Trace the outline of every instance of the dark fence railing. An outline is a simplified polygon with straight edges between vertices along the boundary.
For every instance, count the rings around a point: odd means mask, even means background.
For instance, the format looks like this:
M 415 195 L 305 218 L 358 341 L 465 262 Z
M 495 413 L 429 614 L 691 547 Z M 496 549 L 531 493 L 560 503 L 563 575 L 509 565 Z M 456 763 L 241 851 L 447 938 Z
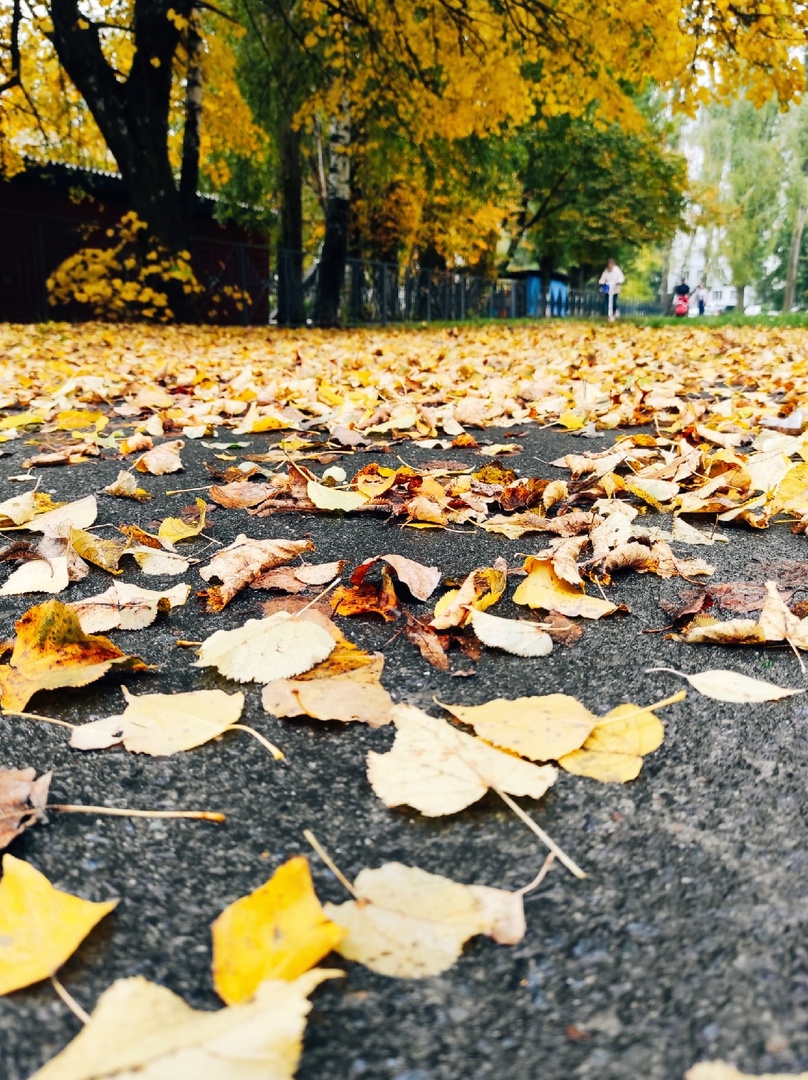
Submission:
M 591 318 L 605 314 L 603 296 L 594 290 L 573 290 L 554 280 L 542 305 L 540 283 L 536 276 L 490 277 L 459 270 L 431 270 L 372 260 L 348 259 L 340 307 L 342 322 L 347 325 L 378 324 L 405 322 L 462 321 L 472 319 L 511 319 L 553 317 Z M 301 254 L 281 250 L 277 253 L 270 304 L 273 322 L 306 324 L 314 321 L 317 284 L 317 264 L 304 273 L 296 297 L 292 299 L 293 282 L 300 279 Z M 620 310 L 624 315 L 657 315 L 663 312 L 659 304 L 621 301 Z

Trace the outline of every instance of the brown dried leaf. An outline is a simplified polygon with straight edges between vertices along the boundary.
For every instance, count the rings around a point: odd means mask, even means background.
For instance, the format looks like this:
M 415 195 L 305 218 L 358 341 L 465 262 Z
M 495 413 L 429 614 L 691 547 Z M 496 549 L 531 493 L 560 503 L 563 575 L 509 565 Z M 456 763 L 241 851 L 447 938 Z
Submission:
M 44 809 L 47 803 L 48 791 L 53 772 L 48 772 L 35 780 L 36 769 L 32 768 L 23 769 L 0 769 L 0 850 L 4 849 L 17 836 L 27 828 L 45 819 Z
M 442 636 L 437 634 L 430 626 L 422 623 L 407 613 L 407 622 L 404 632 L 408 640 L 419 649 L 422 657 L 438 670 L 449 671 L 450 662 L 443 643 Z
M 148 451 L 135 461 L 134 468 L 140 472 L 147 472 L 153 475 L 162 475 L 172 473 L 183 469 L 180 453 L 185 444 L 181 439 L 161 444 Z
M 221 611 L 232 598 L 262 572 L 290 561 L 305 552 L 313 550 L 313 542 L 305 540 L 268 539 L 264 540 L 250 539 L 241 533 L 233 543 L 219 551 L 206 566 L 200 569 L 200 574 L 206 582 L 217 578 L 222 585 L 213 586 L 204 593 L 207 599 L 207 611 Z
M 386 621 L 393 621 L 400 616 L 399 601 L 393 585 L 390 573 L 385 567 L 381 575 L 381 582 L 378 586 L 366 582 L 358 586 L 342 586 L 335 590 L 333 596 L 334 614 L 348 616 L 370 614 L 378 614 Z

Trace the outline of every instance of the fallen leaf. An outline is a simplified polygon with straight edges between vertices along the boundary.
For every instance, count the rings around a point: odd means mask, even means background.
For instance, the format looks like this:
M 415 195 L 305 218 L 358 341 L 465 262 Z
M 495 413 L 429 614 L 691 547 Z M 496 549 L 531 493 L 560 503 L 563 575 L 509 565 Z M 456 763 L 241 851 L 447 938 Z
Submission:
M 616 605 L 604 599 L 586 595 L 583 590 L 560 579 L 548 561 L 529 557 L 525 561 L 524 567 L 528 575 L 517 588 L 513 598 L 515 603 L 526 605 L 533 609 L 555 610 L 569 617 L 579 616 L 591 619 L 598 619 L 619 610 Z
M 0 666 L 0 704 L 8 711 L 22 711 L 33 694 L 41 690 L 83 686 L 98 679 L 113 667 L 144 671 L 147 666 L 137 657 L 127 655 L 105 637 L 85 634 L 81 628 L 77 614 L 69 607 L 56 600 L 50 600 L 28 610 L 15 624 L 16 635 L 9 664 Z
M 176 472 L 183 469 L 180 452 L 184 445 L 183 440 L 177 440 L 158 445 L 145 453 L 134 462 L 134 468 L 140 472 L 147 472 L 153 475 L 162 475 Z
M 599 718 L 573 697 L 562 694 L 552 694 L 547 696 L 512 699 L 495 699 L 479 706 L 465 706 L 441 703 L 443 707 L 459 720 L 473 727 L 477 735 L 498 747 L 538 762 L 555 761 L 581 747 L 595 728 Z
M 436 975 L 448 969 L 458 958 L 466 941 L 474 935 L 485 934 L 504 944 L 516 944 L 523 938 L 525 929 L 522 895 L 482 886 L 470 886 L 393 861 L 375 869 L 362 869 L 354 883 L 355 899 L 339 905 L 324 904 L 326 914 L 347 930 L 347 936 L 336 947 L 336 951 L 380 974 L 400 978 L 422 978 Z
M 383 661 L 380 656 L 378 664 L 362 666 L 346 673 L 319 678 L 277 680 L 266 684 L 262 692 L 262 705 L 267 712 L 279 717 L 307 716 L 321 721 L 360 722 L 376 727 L 388 725 L 393 704 L 390 694 L 378 683 Z
M 264 571 L 250 582 L 250 589 L 274 589 L 294 594 L 313 587 L 321 587 L 329 583 L 341 574 L 344 567 L 344 561 L 340 560 L 332 563 L 313 564 L 294 567 L 286 566 L 277 567 Z
M 124 582 L 115 582 L 104 592 L 67 605 L 78 615 L 82 630 L 86 633 L 97 633 L 113 629 L 134 630 L 142 629 L 152 624 L 159 613 L 185 604 L 190 592 L 190 585 L 180 584 L 169 590 L 150 590 Z
M 351 585 L 360 586 L 363 582 L 368 570 L 378 562 L 382 561 L 392 568 L 398 579 L 407 587 L 414 598 L 421 601 L 427 601 L 439 584 L 442 576 L 438 567 L 434 566 L 430 567 L 400 555 L 389 554 L 369 558 L 359 565 L 350 578 Z
M 31 531 L 42 532 L 61 537 L 68 537 L 73 529 L 85 530 L 94 523 L 97 516 L 97 501 L 95 496 L 91 495 L 84 498 L 65 504 L 54 509 L 38 515 L 32 520 L 26 523 L 25 528 Z
M 113 483 L 103 489 L 104 493 L 117 497 L 130 498 L 139 502 L 149 501 L 153 495 L 137 485 L 137 481 L 130 472 L 121 470 Z
M 8 525 L 19 526 L 31 520 L 35 515 L 35 492 L 31 490 L 22 494 L 15 496 L 0 503 L 0 528 Z
M 313 550 L 314 546 L 309 540 L 268 539 L 264 540 L 251 539 L 241 533 L 233 543 L 216 553 L 209 563 L 198 571 L 205 581 L 216 579 L 223 584 L 209 588 L 205 593 L 208 611 L 221 611 L 232 598 L 262 572 L 290 561 L 305 552 Z
M 150 450 L 153 446 L 153 439 L 147 434 L 143 432 L 138 432 L 131 436 L 122 440 L 119 446 L 119 453 L 124 456 L 143 450 Z
M 235 480 L 223 486 L 212 486 L 208 494 L 212 500 L 225 508 L 234 509 L 243 509 L 257 506 L 275 494 L 277 490 L 270 484 L 253 483 L 245 480 Z
M 345 930 L 327 918 L 314 891 L 307 858 L 298 855 L 280 866 L 268 881 L 248 895 L 230 904 L 212 924 L 213 950 L 213 979 L 216 992 L 229 1006 L 251 999 L 262 982 L 268 979 L 292 981 L 314 966 L 343 939 Z
M 173 544 L 179 541 L 197 537 L 205 529 L 207 505 L 202 499 L 196 498 L 196 521 L 189 521 L 179 517 L 170 517 L 163 520 L 160 525 L 158 531 L 159 538 Z
M 538 766 L 496 749 L 413 706 L 399 704 L 394 707 L 391 714 L 397 730 L 393 748 L 384 755 L 371 750 L 367 756 L 368 778 L 376 794 L 389 806 L 409 805 L 427 816 L 440 816 L 457 812 L 477 801 L 492 787 L 513 794 L 540 798 L 558 777 L 552 766 Z
M 664 739 L 664 727 L 654 712 L 626 703 L 612 710 L 597 722 L 582 747 L 558 759 L 559 766 L 569 772 L 604 782 L 625 783 L 636 778 L 641 770 L 643 757 L 657 749 Z
M 343 972 L 315 969 L 290 982 L 269 979 L 259 986 L 252 1000 L 214 1012 L 192 1009 L 174 993 L 139 976 L 116 981 L 100 997 L 91 1018 L 74 1040 L 30 1079 L 39 1080 L 168 1080 L 293 1080 L 301 1054 L 305 1020 L 311 1006 L 307 998 L 322 981 L 342 976 Z
M 315 623 L 284 611 L 280 611 L 262 620 L 249 620 L 242 626 L 232 630 L 218 630 L 203 642 L 195 667 L 214 666 L 224 676 L 239 682 L 253 681 L 267 683 L 277 679 L 291 678 L 308 670 L 334 652 L 336 642 L 330 633 Z
M 431 626 L 437 630 L 463 625 L 469 620 L 471 609 L 484 610 L 501 598 L 507 585 L 507 565 L 503 559 L 497 559 L 493 567 L 481 567 L 471 572 L 465 579 L 460 588 L 445 594 L 436 604 Z
M 552 651 L 553 643 L 552 639 L 540 626 L 533 622 L 509 619 L 491 615 L 483 611 L 472 609 L 470 613 L 471 623 L 475 633 L 482 642 L 490 647 L 495 647 L 517 656 L 526 657 L 546 656 Z
M 329 487 L 313 480 L 309 480 L 307 486 L 307 494 L 312 503 L 319 509 L 333 511 L 352 511 L 365 504 L 369 501 L 368 496 L 359 491 L 343 490 Z
M 204 690 L 172 694 L 131 695 L 123 685 L 121 689 L 127 703 L 124 713 L 77 725 L 71 732 L 70 746 L 82 750 L 104 749 L 121 742 L 130 752 L 159 756 L 167 756 L 199 746 L 219 736 L 239 721 L 245 699 L 241 691 L 231 696 L 220 690 Z
M 11 841 L 29 827 L 45 819 L 44 809 L 47 803 L 47 798 L 52 772 L 47 772 L 35 780 L 36 770 L 32 768 L 18 769 L 0 769 L 0 849 L 6 848 Z
M 3 876 L 0 880 L 0 996 L 50 977 L 62 966 L 97 923 L 117 905 L 118 901 L 91 902 L 56 889 L 46 877 L 26 862 L 6 853 L 2 861 Z
M 713 669 L 697 673 L 689 674 L 666 667 L 649 668 L 648 672 L 667 672 L 686 679 L 692 687 L 705 696 L 721 701 L 737 703 L 755 703 L 780 700 L 804 692 L 804 689 L 787 689 L 766 681 L 755 679 L 740 673 L 724 669 Z
M 800 1074 L 784 1073 L 749 1074 L 741 1071 L 731 1064 L 720 1061 L 713 1061 L 700 1063 L 690 1068 L 685 1075 L 685 1080 L 808 1080 L 808 1072 L 801 1072 Z
M 429 626 L 420 622 L 407 613 L 407 620 L 404 632 L 408 640 L 417 647 L 422 657 L 438 670 L 447 671 L 451 665 L 441 637 Z
M 369 582 L 364 582 L 358 586 L 342 586 L 336 589 L 332 595 L 335 615 L 347 616 L 374 614 L 381 615 L 385 621 L 393 621 L 400 616 L 399 601 L 393 585 L 389 571 L 385 567 L 382 571 L 380 584 L 377 586 Z
M 70 582 L 67 558 L 63 555 L 51 559 L 39 558 L 26 562 L 13 572 L 0 589 L 0 595 L 4 596 L 31 593 L 44 593 L 57 594 L 67 588 Z

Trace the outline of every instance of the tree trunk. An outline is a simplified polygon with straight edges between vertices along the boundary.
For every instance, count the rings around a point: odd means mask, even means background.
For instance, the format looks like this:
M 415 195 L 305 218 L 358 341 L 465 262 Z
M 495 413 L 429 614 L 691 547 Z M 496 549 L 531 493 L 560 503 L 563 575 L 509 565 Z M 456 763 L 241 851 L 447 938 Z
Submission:
M 328 169 L 325 235 L 320 261 L 315 304 L 314 321 L 321 326 L 335 326 L 339 324 L 340 303 L 347 258 L 348 231 L 350 196 L 350 164 L 351 122 L 349 105 L 345 100 L 339 114 L 332 119 L 329 137 L 329 165 Z
M 186 37 L 187 64 L 186 73 L 185 122 L 183 135 L 182 162 L 179 195 L 186 227 L 190 233 L 192 227 L 199 183 L 200 149 L 203 85 L 202 64 L 204 45 L 200 30 L 200 12 L 195 6 L 190 13 Z
M 796 214 L 791 236 L 788 256 L 787 271 L 782 310 L 785 313 L 789 313 L 796 303 L 796 290 L 802 239 L 808 213 L 808 207 L 799 206 Z
M 736 301 L 735 310 L 742 314 L 744 313 L 745 305 L 745 295 L 747 284 L 743 284 L 736 287 Z
M 303 273 L 303 235 L 301 133 L 292 127 L 290 122 L 279 135 L 280 153 L 281 193 L 278 263 L 278 313 L 277 320 L 279 325 L 300 326 L 305 322 L 302 279 Z

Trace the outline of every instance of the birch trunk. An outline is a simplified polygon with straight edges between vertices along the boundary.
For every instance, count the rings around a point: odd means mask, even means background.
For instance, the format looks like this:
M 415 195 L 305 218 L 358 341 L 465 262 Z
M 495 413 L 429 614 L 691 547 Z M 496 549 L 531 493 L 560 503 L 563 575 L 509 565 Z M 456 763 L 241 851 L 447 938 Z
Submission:
M 329 153 L 325 235 L 320 262 L 315 303 L 314 320 L 319 326 L 334 326 L 339 324 L 340 302 L 346 267 L 350 194 L 350 161 L 351 127 L 350 105 L 345 100 L 338 114 L 332 120 L 329 135 Z

